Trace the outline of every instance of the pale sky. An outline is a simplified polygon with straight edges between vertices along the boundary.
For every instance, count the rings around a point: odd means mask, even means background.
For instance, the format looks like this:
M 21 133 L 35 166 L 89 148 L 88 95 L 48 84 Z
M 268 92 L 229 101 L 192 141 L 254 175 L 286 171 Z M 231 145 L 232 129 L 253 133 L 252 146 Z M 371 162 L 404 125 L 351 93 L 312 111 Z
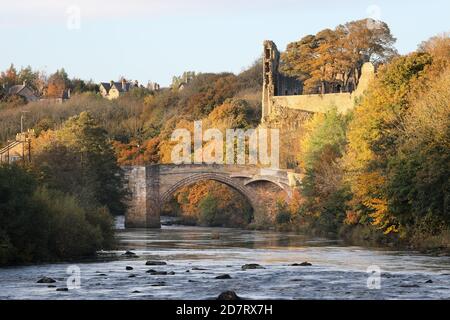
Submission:
M 350 21 L 370 17 L 387 22 L 398 41 L 396 45 L 401 54 L 415 50 L 420 42 L 434 35 L 450 31 L 450 0 L 343 0 L 339 1 L 321 0 L 146 0 L 0 0 L 0 24 L 2 39 L 0 50 L 0 69 L 4 70 L 13 62 L 17 67 L 30 65 L 50 73 L 63 66 L 70 76 L 98 82 L 118 79 L 122 75 L 131 80 L 136 79 L 145 84 L 150 80 L 158 82 L 164 86 L 170 84 L 172 76 L 190 70 L 201 72 L 239 72 L 250 65 L 262 53 L 262 41 L 268 39 L 275 41 L 280 50 L 284 50 L 287 44 L 309 34 Z

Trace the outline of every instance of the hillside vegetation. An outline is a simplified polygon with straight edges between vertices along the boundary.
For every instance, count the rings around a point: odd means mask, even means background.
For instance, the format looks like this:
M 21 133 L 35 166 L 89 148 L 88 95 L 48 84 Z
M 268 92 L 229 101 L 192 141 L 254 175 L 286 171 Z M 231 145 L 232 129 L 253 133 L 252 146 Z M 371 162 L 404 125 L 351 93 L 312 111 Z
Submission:
M 364 61 L 377 59 L 377 77 L 351 113 L 342 115 L 333 110 L 325 114 L 316 114 L 302 126 L 289 134 L 289 141 L 282 141 L 282 164 L 287 159 L 305 177 L 289 202 L 279 199 L 276 212 L 261 226 L 340 238 L 354 243 L 405 246 L 421 249 L 437 248 L 449 251 L 450 237 L 449 189 L 450 173 L 450 39 L 447 35 L 437 36 L 421 44 L 417 51 L 404 56 L 396 54 L 389 28 L 382 23 L 378 32 L 369 29 L 366 21 L 350 23 L 291 44 L 283 55 L 285 71 L 307 82 L 311 89 L 321 87 L 323 91 L 341 81 L 355 76 Z M 111 245 L 111 228 L 110 214 L 124 214 L 126 199 L 120 165 L 169 163 L 173 144 L 169 137 L 175 128 L 192 129 L 194 120 L 203 120 L 204 127 L 226 128 L 254 128 L 259 124 L 261 106 L 262 66 L 259 60 L 247 70 L 239 74 L 195 74 L 189 71 L 189 81 L 182 91 L 177 85 L 183 77 L 174 77 L 174 87 L 155 92 L 142 88 L 137 88 L 112 101 L 102 98 L 94 85 L 70 79 L 60 71 L 47 86 L 54 92 L 80 84 L 71 99 L 60 105 L 46 101 L 27 103 L 4 97 L 0 105 L 0 140 L 3 145 L 20 130 L 20 116 L 25 114 L 25 128 L 34 128 L 38 136 L 34 141 L 32 163 L 28 168 L 3 166 L 0 173 L 1 198 L 0 253 L 3 263 L 11 262 L 7 257 L 18 251 L 29 252 L 18 261 L 31 261 L 50 256 L 61 258 L 89 253 Z M 235 191 L 214 182 L 203 182 L 178 191 L 166 209 L 181 216 L 190 223 L 218 226 L 248 226 L 252 219 L 251 207 Z M 75 238 L 77 227 L 92 233 L 93 242 L 79 242 L 80 248 L 64 249 L 52 248 L 50 253 L 36 249 L 38 245 L 44 248 L 54 241 L 51 235 L 60 234 L 60 227 L 68 228 Z M 23 243 L 23 234 L 28 231 L 29 215 L 34 212 L 45 221 L 60 217 L 79 221 L 73 224 L 58 222 L 46 224 L 46 236 L 35 234 L 42 242 Z M 331 61 L 326 49 L 343 44 L 348 37 L 361 46 L 359 52 L 364 54 L 355 56 L 348 46 L 339 51 L 339 59 Z M 15 73 L 10 69 L 1 74 L 0 82 L 13 81 Z M 16 72 L 16 83 L 22 78 L 34 70 Z M 312 52 L 317 59 L 301 60 L 304 54 Z M 17 185 L 8 182 L 9 176 L 17 176 Z M 54 204 L 47 201 L 49 197 L 58 200 Z

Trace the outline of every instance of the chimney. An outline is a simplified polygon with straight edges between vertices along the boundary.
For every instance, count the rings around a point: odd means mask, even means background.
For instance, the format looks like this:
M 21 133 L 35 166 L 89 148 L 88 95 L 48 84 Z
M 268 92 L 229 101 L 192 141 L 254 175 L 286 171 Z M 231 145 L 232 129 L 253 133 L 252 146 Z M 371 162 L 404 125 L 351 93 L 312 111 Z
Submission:
M 23 86 L 26 86 L 27 85 L 27 81 L 25 79 L 23 82 Z
M 71 90 L 69 87 L 67 94 L 67 98 L 70 99 L 71 95 Z
M 125 91 L 126 91 L 126 80 L 123 78 L 121 82 L 122 82 L 122 90 Z

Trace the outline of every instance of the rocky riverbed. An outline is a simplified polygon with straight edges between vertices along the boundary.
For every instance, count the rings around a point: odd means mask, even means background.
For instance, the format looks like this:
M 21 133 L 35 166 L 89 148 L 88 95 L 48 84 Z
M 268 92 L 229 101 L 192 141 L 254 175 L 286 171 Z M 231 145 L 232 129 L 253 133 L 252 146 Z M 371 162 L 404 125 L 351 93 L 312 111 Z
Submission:
M 450 299 L 450 258 L 422 255 L 418 253 L 368 249 L 344 246 L 337 242 L 323 239 L 312 239 L 293 234 L 226 229 L 173 226 L 165 226 L 160 230 L 118 230 L 120 250 L 99 253 L 99 258 L 93 261 L 65 264 L 52 264 L 6 268 L 0 269 L 0 299 L 215 299 L 224 291 L 234 291 L 239 296 L 246 299 Z M 78 289 L 67 288 L 67 279 L 74 275 L 73 270 L 80 270 L 80 281 Z M 381 289 L 369 289 L 368 280 L 371 285 L 379 283 Z M 367 271 L 381 270 L 381 278 L 376 278 L 377 274 Z

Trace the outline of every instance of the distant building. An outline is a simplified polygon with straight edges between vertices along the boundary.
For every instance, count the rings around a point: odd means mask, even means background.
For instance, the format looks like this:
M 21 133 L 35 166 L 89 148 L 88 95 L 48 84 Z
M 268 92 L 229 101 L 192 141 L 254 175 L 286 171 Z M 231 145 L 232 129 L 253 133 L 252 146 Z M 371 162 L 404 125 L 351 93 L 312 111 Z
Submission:
M 34 93 L 33 89 L 26 85 L 26 81 L 21 85 L 15 85 L 11 87 L 7 90 L 7 95 L 12 96 L 19 96 L 23 98 L 28 102 L 35 101 L 39 100 L 38 96 Z
M 31 161 L 31 139 L 35 138 L 35 134 L 34 130 L 28 130 L 27 132 L 17 133 L 15 141 L 11 142 L 4 147 L 0 149 L 0 163 L 13 163 L 17 161 L 22 161 L 27 162 Z
M 99 90 L 102 96 L 110 100 L 116 99 L 120 96 L 127 92 L 128 92 L 134 88 L 140 87 L 137 81 L 133 83 L 129 82 L 124 79 L 123 78 L 121 82 L 116 82 L 112 81 L 108 83 L 106 82 L 100 84 Z
M 159 84 L 158 83 L 149 81 L 147 85 L 147 89 L 151 91 L 159 91 L 161 89 Z
M 184 82 L 181 82 L 178 86 L 178 91 L 183 91 L 186 87 L 188 83 Z
M 58 95 L 54 97 L 49 97 L 41 98 L 40 101 L 48 102 L 53 103 L 60 103 L 60 104 L 67 100 L 69 100 L 71 97 L 71 89 L 65 89 Z

